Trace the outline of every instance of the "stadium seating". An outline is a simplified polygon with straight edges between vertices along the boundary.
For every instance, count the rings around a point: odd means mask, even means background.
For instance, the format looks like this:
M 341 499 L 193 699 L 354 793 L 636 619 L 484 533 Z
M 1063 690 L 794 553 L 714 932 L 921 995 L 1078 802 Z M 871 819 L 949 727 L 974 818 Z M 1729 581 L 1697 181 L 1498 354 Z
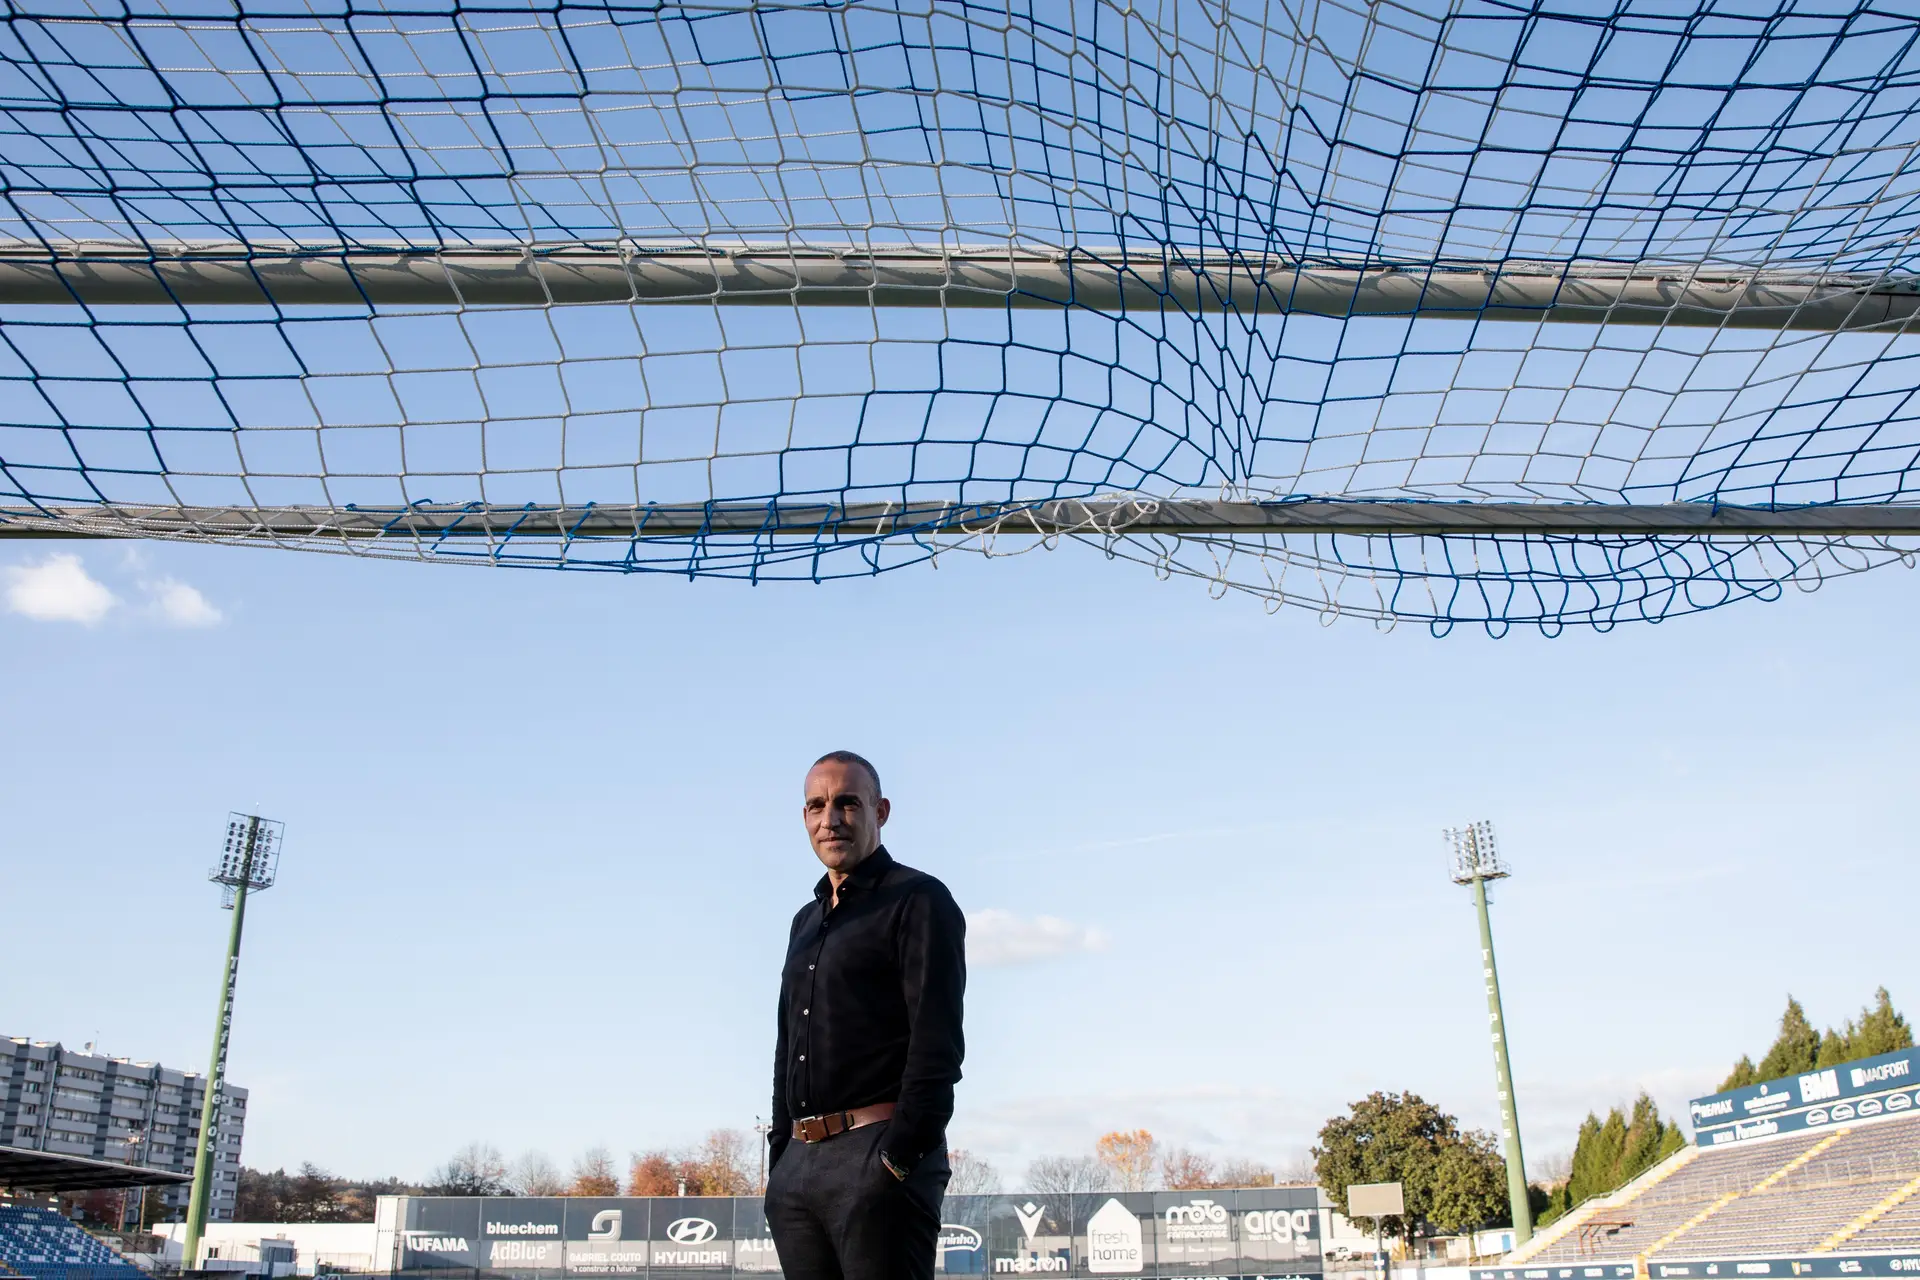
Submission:
M 10 1274 L 33 1280 L 143 1280 L 143 1274 L 119 1254 L 53 1210 L 0 1205 L 0 1275 Z
M 1704 1257 L 1754 1253 L 1783 1255 L 1810 1252 L 1920 1172 L 1920 1135 L 1909 1122 L 1855 1128 L 1770 1187 L 1743 1196 L 1673 1243 L 1666 1254 Z
M 1852 1252 L 1914 1248 L 1920 1241 L 1920 1195 L 1897 1196 L 1920 1175 L 1920 1116 L 1701 1151 L 1669 1176 L 1591 1204 L 1565 1229 L 1523 1260 L 1544 1263 L 1645 1256 L 1666 1259 L 1797 1255 L 1833 1247 Z
M 1592 1257 L 1626 1259 L 1646 1252 L 1722 1198 L 1747 1191 L 1829 1135 L 1814 1133 L 1779 1140 L 1703 1151 L 1683 1170 L 1649 1187 L 1642 1193 L 1580 1216 L 1588 1219 L 1632 1223 L 1585 1241 L 1580 1230 L 1571 1230 L 1528 1258 L 1529 1262 L 1570 1262 Z

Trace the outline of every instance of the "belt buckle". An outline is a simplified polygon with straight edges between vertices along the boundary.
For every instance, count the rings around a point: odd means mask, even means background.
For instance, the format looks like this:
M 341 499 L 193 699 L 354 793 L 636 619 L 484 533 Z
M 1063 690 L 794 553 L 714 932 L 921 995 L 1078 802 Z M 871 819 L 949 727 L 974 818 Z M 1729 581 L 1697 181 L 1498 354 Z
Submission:
M 824 1117 L 820 1116 L 801 1118 L 796 1124 L 801 1141 L 808 1143 L 817 1143 L 830 1136 Z

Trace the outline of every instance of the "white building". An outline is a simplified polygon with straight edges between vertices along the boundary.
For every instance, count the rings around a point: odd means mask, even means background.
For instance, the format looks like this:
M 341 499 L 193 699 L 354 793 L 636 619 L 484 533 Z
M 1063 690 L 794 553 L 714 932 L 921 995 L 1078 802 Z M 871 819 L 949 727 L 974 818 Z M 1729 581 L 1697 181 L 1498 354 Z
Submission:
M 121 1162 L 191 1174 L 195 1158 L 205 1081 L 201 1075 L 18 1037 L 0 1037 L 0 1145 Z M 209 1220 L 226 1221 L 233 1219 L 248 1091 L 229 1083 L 223 1086 L 216 1128 L 214 1175 L 210 1185 Z M 190 1189 L 184 1185 L 158 1193 L 169 1207 L 184 1211 Z

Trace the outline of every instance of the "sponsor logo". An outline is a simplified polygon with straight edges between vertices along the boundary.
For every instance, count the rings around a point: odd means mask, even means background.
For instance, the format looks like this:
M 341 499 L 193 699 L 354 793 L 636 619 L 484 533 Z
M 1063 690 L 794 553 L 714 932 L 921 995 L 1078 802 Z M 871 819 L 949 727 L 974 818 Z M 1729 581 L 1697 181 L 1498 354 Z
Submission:
M 1828 1111 L 1823 1108 L 1816 1108 L 1806 1113 L 1805 1122 L 1808 1126 L 1817 1126 L 1827 1123 L 1830 1118 Z
M 1894 1094 L 1886 1099 L 1886 1108 L 1890 1111 L 1907 1109 L 1913 1105 L 1912 1100 L 1907 1094 Z
M 1833 1120 L 1840 1121 L 1853 1118 L 1855 1113 L 1852 1105 L 1843 1103 L 1831 1107 L 1830 1114 Z
M 1771 1264 L 1760 1262 L 1758 1263 L 1737 1263 L 1735 1269 L 1737 1275 L 1771 1275 Z
M 656 1267 L 676 1267 L 714 1265 L 726 1265 L 729 1252 L 725 1249 L 656 1249 L 652 1256 L 652 1265 Z
M 1838 1269 L 1842 1274 L 1858 1274 L 1864 1271 L 1862 1263 L 1857 1260 L 1847 1259 L 1839 1262 Z
M 1889 1261 L 1889 1269 L 1895 1272 L 1920 1272 L 1920 1258 L 1895 1258 Z
M 1911 1075 L 1912 1064 L 1910 1058 L 1890 1063 L 1886 1063 L 1872 1067 L 1855 1067 L 1850 1070 L 1850 1082 L 1854 1088 L 1904 1077 Z
M 440 1253 L 465 1252 L 470 1250 L 470 1244 L 466 1238 L 458 1236 L 438 1235 L 426 1232 L 408 1231 L 406 1235 L 406 1244 L 409 1249 L 421 1252 Z
M 511 1263 L 546 1264 L 558 1264 L 561 1246 L 558 1242 L 507 1240 L 491 1242 L 488 1261 L 492 1264 Z
M 1045 1213 L 1045 1206 L 1036 1206 L 1033 1202 L 1029 1201 L 1023 1205 L 1015 1207 L 1014 1213 L 1021 1225 L 1025 1239 L 1030 1245 Z
M 1856 1114 L 1863 1117 L 1880 1113 L 1883 1109 L 1881 1101 L 1874 1099 L 1867 1099 L 1859 1102 L 1856 1106 Z
M 982 1246 L 982 1237 L 979 1231 L 969 1226 L 942 1223 L 937 1238 L 937 1255 L 943 1267 L 946 1255 L 951 1252 L 977 1252 Z
M 725 1265 L 730 1251 L 723 1247 L 705 1249 L 697 1247 L 715 1241 L 717 1226 L 705 1218 L 687 1217 L 672 1221 L 666 1228 L 666 1239 L 679 1248 L 656 1247 L 653 1251 L 652 1265 L 657 1267 L 676 1266 Z
M 1165 1210 L 1166 1238 L 1171 1242 L 1199 1242 L 1226 1241 L 1229 1234 L 1228 1213 L 1225 1206 L 1209 1199 L 1197 1199 L 1186 1204 L 1170 1206 Z
M 666 1230 L 666 1237 L 675 1244 L 686 1245 L 702 1244 L 714 1239 L 717 1233 L 717 1228 L 714 1223 L 703 1218 L 687 1217 L 671 1222 Z
M 1694 1102 L 1690 1104 L 1690 1110 L 1695 1120 L 1709 1119 L 1714 1117 L 1733 1114 L 1734 1102 L 1730 1098 L 1708 1103 Z
M 1840 1093 L 1840 1086 L 1836 1069 L 1827 1070 L 1803 1075 L 1797 1079 L 1802 1102 L 1816 1102 L 1838 1097 Z
M 623 1223 L 623 1211 L 619 1209 L 608 1209 L 597 1212 L 591 1221 L 588 1234 L 588 1240 L 617 1241 L 621 1239 Z
M 1247 1238 L 1256 1240 L 1287 1241 L 1297 1238 L 1308 1239 L 1312 1231 L 1314 1214 L 1312 1210 L 1251 1210 L 1242 1215 L 1242 1229 Z
M 1089 1220 L 1087 1226 L 1087 1270 L 1093 1274 L 1138 1274 L 1145 1268 L 1140 1220 L 1116 1199 L 1110 1198 Z
M 1737 1124 L 1731 1136 L 1731 1140 L 1741 1140 L 1768 1135 L 1779 1132 L 1779 1124 L 1771 1119 L 1756 1122 Z M 1720 1135 L 1716 1135 L 1716 1141 L 1720 1141 Z
M 1792 1095 L 1788 1093 L 1767 1093 L 1768 1086 L 1761 1085 L 1762 1094 L 1748 1099 L 1741 1105 L 1748 1113 L 1769 1111 L 1788 1106 L 1792 1101 Z
M 485 1225 L 484 1234 L 491 1236 L 558 1236 L 561 1230 L 557 1224 L 528 1223 L 498 1223 L 489 1221 Z
M 1015 1257 L 998 1257 L 994 1259 L 994 1271 L 998 1274 L 1025 1274 L 1064 1273 L 1068 1271 L 1068 1258 L 1057 1255 L 1038 1255 Z

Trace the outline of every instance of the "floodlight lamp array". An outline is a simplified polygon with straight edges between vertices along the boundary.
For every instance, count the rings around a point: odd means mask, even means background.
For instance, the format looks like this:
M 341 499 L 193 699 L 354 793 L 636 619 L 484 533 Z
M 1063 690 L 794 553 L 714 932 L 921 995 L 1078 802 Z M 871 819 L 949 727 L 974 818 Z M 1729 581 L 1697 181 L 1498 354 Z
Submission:
M 1481 820 L 1460 828 L 1446 829 L 1444 836 L 1451 850 L 1452 880 L 1459 884 L 1469 884 L 1477 880 L 1492 880 L 1510 876 L 1510 869 L 1499 856 L 1491 821 Z
M 232 908 L 242 885 L 250 891 L 261 891 L 273 886 L 277 870 L 277 860 L 284 824 L 275 820 L 235 812 L 230 813 L 223 850 L 219 861 L 209 874 L 209 880 L 223 887 L 222 903 L 224 907 Z

